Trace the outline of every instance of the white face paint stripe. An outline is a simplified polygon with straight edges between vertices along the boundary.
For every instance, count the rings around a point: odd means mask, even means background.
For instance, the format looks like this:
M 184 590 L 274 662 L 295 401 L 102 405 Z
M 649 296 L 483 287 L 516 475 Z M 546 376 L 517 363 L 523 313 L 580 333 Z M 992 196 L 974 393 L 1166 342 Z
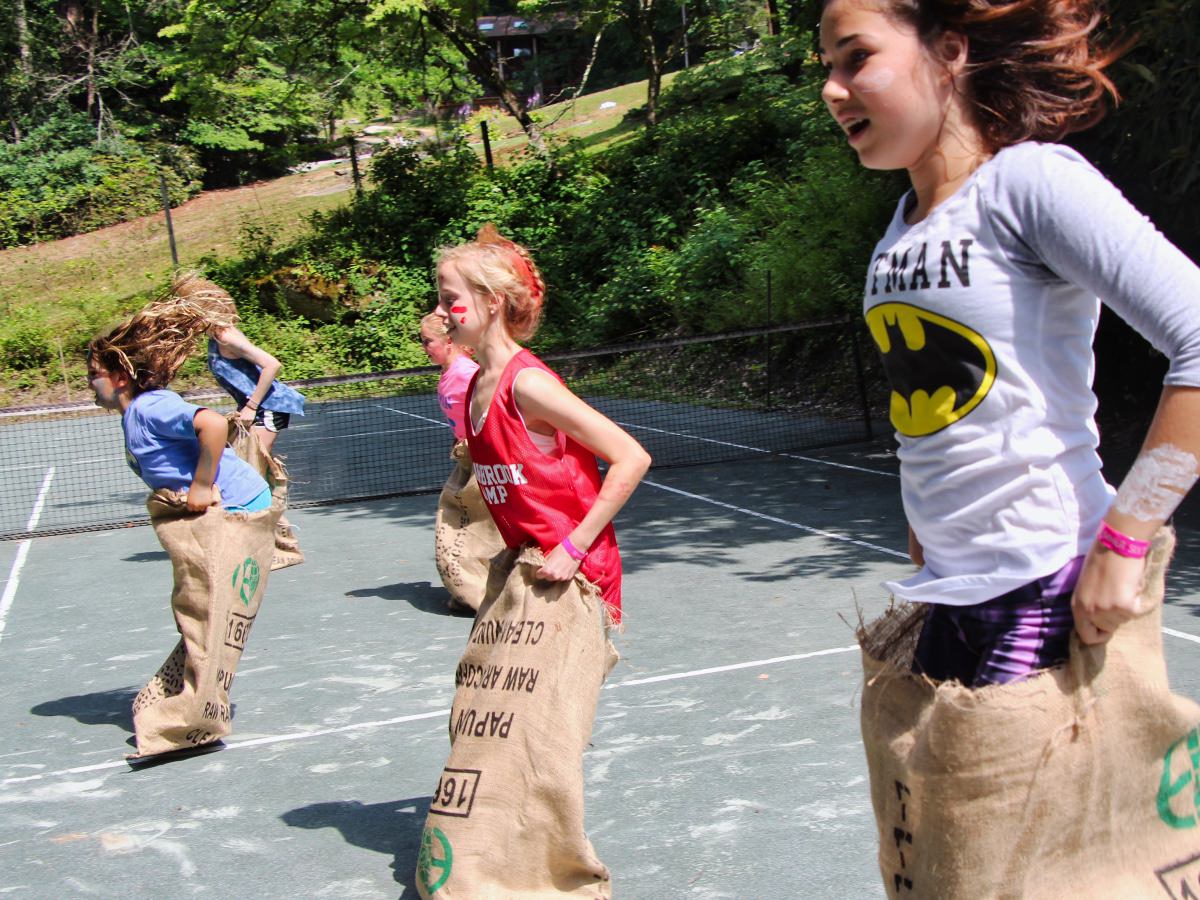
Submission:
M 1191 453 L 1169 444 L 1163 444 L 1140 454 L 1121 485 L 1114 504 L 1116 510 L 1143 522 L 1159 522 L 1168 519 L 1197 480 L 1197 459 Z
M 871 93 L 884 91 L 891 87 L 895 80 L 895 72 L 890 68 L 885 67 L 869 74 L 860 75 L 854 82 L 854 87 L 864 93 Z

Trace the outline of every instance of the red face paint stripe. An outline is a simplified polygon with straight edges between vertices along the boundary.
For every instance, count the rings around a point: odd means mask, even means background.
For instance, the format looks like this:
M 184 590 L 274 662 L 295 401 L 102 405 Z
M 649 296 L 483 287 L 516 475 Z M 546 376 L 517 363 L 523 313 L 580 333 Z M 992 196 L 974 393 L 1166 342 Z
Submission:
M 463 306 L 451 306 L 451 312 L 456 313 L 463 313 L 467 312 L 467 307 Z

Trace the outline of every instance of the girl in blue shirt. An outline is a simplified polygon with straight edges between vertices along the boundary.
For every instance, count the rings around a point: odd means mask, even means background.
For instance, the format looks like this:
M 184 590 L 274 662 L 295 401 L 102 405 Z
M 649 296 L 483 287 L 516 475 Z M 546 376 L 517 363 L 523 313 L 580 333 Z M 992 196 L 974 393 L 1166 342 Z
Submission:
M 90 343 L 88 353 L 88 376 L 99 407 L 121 412 L 126 452 L 131 469 L 153 490 L 164 488 L 186 493 L 188 510 L 199 513 L 218 502 L 228 510 L 255 511 L 271 506 L 271 492 L 264 478 L 226 446 L 229 425 L 218 412 L 190 404 L 166 387 L 188 355 L 191 343 L 162 338 L 162 332 L 171 330 L 159 316 L 143 311 Z

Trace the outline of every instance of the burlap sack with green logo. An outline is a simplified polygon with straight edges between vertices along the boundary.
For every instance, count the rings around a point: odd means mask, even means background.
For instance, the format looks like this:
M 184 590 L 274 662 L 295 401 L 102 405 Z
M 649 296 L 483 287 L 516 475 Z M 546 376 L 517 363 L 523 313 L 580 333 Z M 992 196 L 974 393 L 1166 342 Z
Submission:
M 171 751 L 207 745 L 230 733 L 232 714 L 228 692 L 265 592 L 274 546 L 275 527 L 286 503 L 285 483 L 272 479 L 273 507 L 254 513 L 229 513 L 215 505 L 201 514 L 188 512 L 183 495 L 159 489 L 146 502 L 157 538 L 170 556 L 175 577 L 171 607 L 181 639 L 170 656 L 133 702 L 133 719 L 137 752 L 130 757 L 131 761 Z
M 537 582 L 533 576 L 543 563 L 541 551 L 527 547 L 503 552 L 492 566 L 492 580 L 456 672 L 457 687 L 449 724 L 451 752 L 430 805 L 415 875 L 420 896 L 437 900 L 562 897 L 611 898 L 610 876 L 585 834 L 582 755 L 591 735 L 599 691 L 617 656 L 607 636 L 608 619 L 598 590 L 580 576 L 567 583 Z
M 894 898 L 1166 898 L 1200 898 L 1200 706 L 1170 692 L 1162 650 L 1161 615 L 1165 570 L 1174 546 L 1174 535 L 1164 528 L 1155 538 L 1142 585 L 1142 616 L 1120 628 L 1108 644 L 1088 648 L 1073 638 L 1069 662 L 1017 684 L 970 689 L 956 683 L 935 683 L 908 671 L 925 607 L 902 605 L 859 630 L 865 669 L 862 726 L 880 842 L 879 861 L 888 896 Z
M 271 458 L 263 448 L 256 435 L 233 413 L 226 417 L 229 424 L 228 444 L 242 459 L 248 463 L 261 475 L 270 481 L 272 477 L 269 473 L 274 472 L 274 476 L 282 483 L 286 483 L 286 470 L 280 458 Z M 282 513 L 276 525 L 275 536 L 275 546 L 270 567 L 272 571 L 303 563 L 305 559 L 293 526 Z
M 453 609 L 478 611 L 487 587 L 490 560 L 506 548 L 483 499 L 474 475 L 466 442 L 458 441 L 451 452 L 455 466 L 441 491 L 435 529 L 435 560 L 439 574 L 450 596 L 449 607 Z

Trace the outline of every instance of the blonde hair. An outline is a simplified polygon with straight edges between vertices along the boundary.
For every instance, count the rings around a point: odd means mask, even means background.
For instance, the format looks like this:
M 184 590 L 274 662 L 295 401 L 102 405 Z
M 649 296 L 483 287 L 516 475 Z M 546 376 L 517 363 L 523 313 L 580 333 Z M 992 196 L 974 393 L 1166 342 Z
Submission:
M 236 308 L 229 294 L 215 284 L 192 272 L 185 272 L 176 278 L 165 292 L 143 309 L 104 334 L 89 342 L 88 357 L 106 370 L 124 372 L 133 382 L 137 393 L 166 387 L 195 348 L 196 338 L 213 328 L 230 327 L 238 320 Z
M 477 296 L 503 299 L 503 320 L 511 336 L 518 341 L 528 340 L 535 334 L 540 323 L 546 289 L 541 273 L 527 249 L 501 236 L 493 224 L 482 227 L 473 242 L 442 248 L 438 254 L 438 267 L 451 264 Z
M 419 330 L 422 337 L 427 335 L 441 338 L 448 341 L 449 337 L 445 322 L 442 317 L 432 312 L 425 315 L 420 321 L 420 325 Z

